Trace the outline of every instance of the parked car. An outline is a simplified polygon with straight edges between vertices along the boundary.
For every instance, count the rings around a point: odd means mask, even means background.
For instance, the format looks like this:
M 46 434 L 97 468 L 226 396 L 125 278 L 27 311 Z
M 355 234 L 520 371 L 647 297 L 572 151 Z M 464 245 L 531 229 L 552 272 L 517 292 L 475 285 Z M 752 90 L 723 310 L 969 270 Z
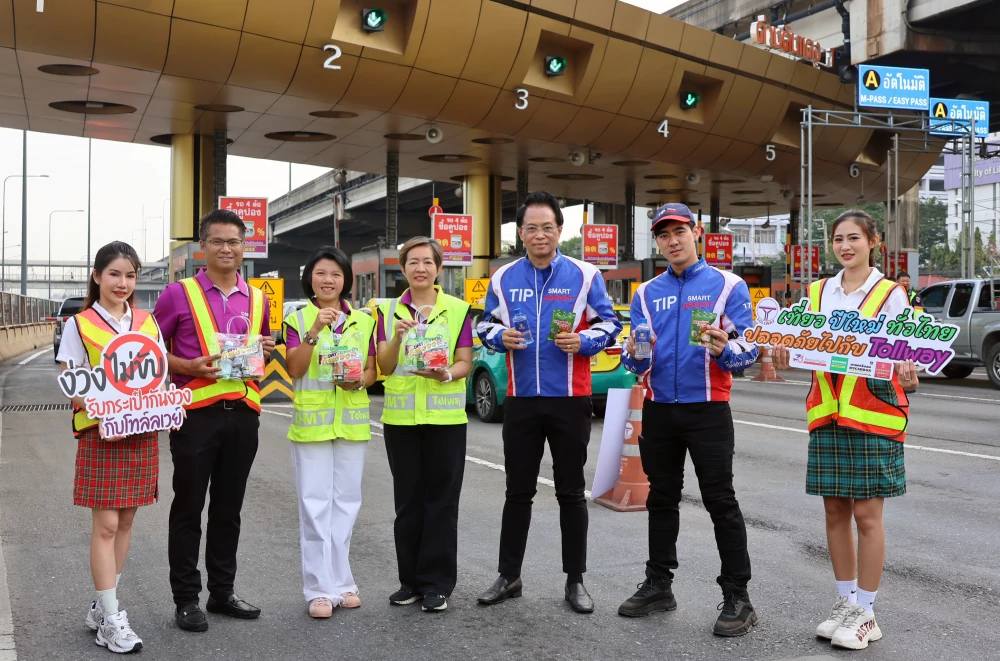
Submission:
M 58 355 L 65 323 L 69 318 L 78 313 L 83 309 L 85 299 L 82 297 L 72 297 L 64 300 L 61 305 L 56 317 L 48 318 L 45 320 L 54 322 L 53 338 L 54 358 Z
M 282 312 L 282 325 L 285 318 L 290 314 L 304 307 L 308 304 L 308 300 L 303 299 L 299 300 L 284 301 Z M 271 328 L 271 335 L 275 338 L 276 344 L 280 345 L 284 343 L 283 327 L 280 324 L 278 328 Z
M 975 368 L 985 366 L 989 378 L 995 388 L 1000 389 L 1000 308 L 1000 280 L 994 278 L 992 290 L 988 279 L 952 280 L 933 285 L 921 291 L 921 298 L 924 311 L 938 321 L 957 325 L 961 329 L 953 346 L 956 355 L 942 371 L 943 376 L 954 379 L 968 377 Z
M 497 422 L 502 420 L 508 382 L 508 373 L 504 354 L 483 347 L 478 337 L 474 335 L 474 344 L 472 368 L 467 383 L 467 401 L 474 403 L 477 415 L 482 422 Z M 615 344 L 591 358 L 592 388 L 595 416 L 604 417 L 608 390 L 612 388 L 631 388 L 636 382 L 636 376 L 625 370 L 620 359 L 623 345 L 630 332 L 630 313 L 628 305 L 615 305 L 614 310 L 624 327 Z M 472 312 L 473 329 L 477 325 L 483 315 L 483 309 L 473 307 Z

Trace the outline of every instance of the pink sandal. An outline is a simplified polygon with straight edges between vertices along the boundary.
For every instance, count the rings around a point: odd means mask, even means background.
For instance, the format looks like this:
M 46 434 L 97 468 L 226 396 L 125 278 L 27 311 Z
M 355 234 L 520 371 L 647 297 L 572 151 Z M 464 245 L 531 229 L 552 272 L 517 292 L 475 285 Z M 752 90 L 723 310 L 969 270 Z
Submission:
M 341 595 L 343 600 L 341 604 L 343 608 L 351 609 L 361 607 L 361 601 L 357 594 L 353 593 L 345 593 Z

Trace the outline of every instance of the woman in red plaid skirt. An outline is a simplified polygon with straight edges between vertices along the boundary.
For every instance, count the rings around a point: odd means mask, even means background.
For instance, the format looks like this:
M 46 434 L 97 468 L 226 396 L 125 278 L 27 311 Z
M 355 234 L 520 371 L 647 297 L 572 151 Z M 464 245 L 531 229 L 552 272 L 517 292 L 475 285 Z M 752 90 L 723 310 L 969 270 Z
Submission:
M 905 494 L 906 487 L 903 445 L 909 405 L 906 393 L 917 389 L 918 379 L 913 361 L 896 362 L 892 380 L 865 378 L 827 372 L 815 372 L 807 401 L 810 434 L 806 492 L 823 497 L 829 550 L 839 596 L 828 618 L 817 626 L 816 636 L 829 639 L 834 647 L 863 649 L 883 636 L 874 616 L 873 606 L 883 572 L 885 549 L 883 510 L 884 499 Z M 875 253 L 881 239 L 875 221 L 863 210 L 850 210 L 838 216 L 831 228 L 833 253 L 844 268 L 837 276 L 811 284 L 809 292 L 810 310 L 829 314 L 836 310 L 860 311 L 860 317 L 894 319 L 910 307 L 909 293 L 883 276 L 875 266 Z M 790 352 L 787 347 L 776 347 L 772 358 L 777 369 L 789 369 Z M 858 529 L 858 544 L 855 548 L 854 523 Z
M 96 420 L 87 417 L 82 396 L 74 399 L 73 429 L 78 442 L 74 483 L 74 505 L 91 508 L 93 522 L 90 559 L 96 595 L 85 618 L 86 626 L 97 632 L 96 643 L 118 653 L 134 652 L 142 648 L 142 642 L 129 625 L 126 611 L 119 607 L 116 588 L 129 551 L 133 520 L 138 507 L 154 503 L 158 496 L 158 432 L 104 438 Z M 100 363 L 102 348 L 118 333 L 131 331 L 142 332 L 156 339 L 165 353 L 158 327 L 151 314 L 131 307 L 136 281 L 141 265 L 135 250 L 125 242 L 112 242 L 97 252 L 84 310 L 67 321 L 57 358 L 64 370 L 76 367 L 90 367 Z

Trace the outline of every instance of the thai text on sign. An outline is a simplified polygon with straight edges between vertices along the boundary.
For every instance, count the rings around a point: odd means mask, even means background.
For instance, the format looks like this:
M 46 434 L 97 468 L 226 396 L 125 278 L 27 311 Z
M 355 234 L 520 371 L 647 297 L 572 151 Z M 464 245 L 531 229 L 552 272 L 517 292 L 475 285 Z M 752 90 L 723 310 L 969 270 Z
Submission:
M 268 255 L 268 222 L 267 198 L 219 197 L 219 208 L 234 212 L 243 222 L 245 227 L 244 246 L 244 257 L 266 259 Z
M 765 21 L 756 21 L 751 24 L 750 34 L 752 42 L 759 44 L 810 60 L 828 66 L 832 66 L 832 51 L 823 49 L 819 41 L 814 41 L 795 34 L 785 26 L 772 26 Z
M 706 234 L 705 253 L 704 257 L 707 264 L 728 269 L 732 269 L 733 259 L 733 234 Z
M 790 354 L 790 366 L 800 369 L 835 373 L 891 381 L 895 362 L 910 360 L 931 375 L 937 375 L 956 353 L 950 348 L 960 332 L 958 326 L 937 322 L 928 314 L 915 315 L 911 307 L 892 319 L 883 314 L 876 318 L 862 318 L 857 310 L 835 310 L 827 314 L 809 311 L 809 300 L 804 299 L 790 308 L 782 310 L 774 298 L 766 298 L 756 304 L 756 325 L 744 332 L 745 339 L 759 345 L 788 347 Z
M 99 421 L 100 430 L 103 437 L 125 436 L 180 427 L 184 419 L 183 407 L 192 404 L 191 389 L 178 389 L 172 384 L 164 390 L 167 377 L 167 358 L 156 340 L 143 333 L 127 332 L 116 336 L 102 349 L 102 363 L 94 368 L 75 367 L 71 361 L 58 378 L 60 389 L 67 398 L 82 397 L 88 416 Z
M 582 257 L 583 261 L 599 267 L 614 268 L 618 266 L 618 226 L 607 224 L 584 224 L 582 228 Z
M 442 246 L 445 266 L 468 266 L 472 264 L 473 215 L 439 214 L 434 214 L 432 220 L 433 238 Z

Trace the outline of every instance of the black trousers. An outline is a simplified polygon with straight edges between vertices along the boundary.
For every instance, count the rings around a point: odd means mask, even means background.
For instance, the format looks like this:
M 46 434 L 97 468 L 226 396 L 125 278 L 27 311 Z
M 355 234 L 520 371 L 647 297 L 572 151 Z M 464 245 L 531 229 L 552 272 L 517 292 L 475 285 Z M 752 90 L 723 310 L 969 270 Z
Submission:
M 552 456 L 556 499 L 559 503 L 563 571 L 570 574 L 586 572 L 588 517 L 584 472 L 591 429 L 592 405 L 590 396 L 578 397 L 508 397 L 504 404 L 503 440 L 506 476 L 506 498 L 503 512 L 498 569 L 500 574 L 511 578 L 520 576 L 530 524 L 532 504 L 546 439 Z
M 173 486 L 174 496 L 169 515 L 168 554 L 171 587 L 175 604 L 181 606 L 198 602 L 202 586 L 198 563 L 202 530 L 201 523 L 207 491 L 210 495 L 206 541 L 206 564 L 209 594 L 224 599 L 233 593 L 237 564 L 236 558 L 241 526 L 241 512 L 248 478 L 258 447 L 259 414 L 244 404 L 239 404 L 231 409 L 217 405 L 189 411 L 181 430 L 170 432 L 170 446 L 173 464 Z
M 418 425 L 412 426 L 385 424 L 383 429 L 388 460 L 393 479 L 393 490 L 395 510 L 394 535 L 400 584 L 420 594 L 433 592 L 449 596 L 457 583 L 457 556 L 459 500 L 463 483 L 466 451 L 467 425 Z
M 704 506 L 713 521 L 717 546 L 721 561 L 721 571 L 717 581 L 722 587 L 745 588 L 751 577 L 746 528 L 733 486 L 734 431 L 729 402 L 715 402 L 684 404 L 657 403 L 646 399 L 643 408 L 643 432 L 639 439 L 641 461 L 650 483 L 647 507 L 649 518 L 649 559 L 647 563 L 647 575 L 673 580 L 673 572 L 678 566 L 676 545 L 679 529 L 679 513 L 686 453 L 690 452 L 698 480 Z

